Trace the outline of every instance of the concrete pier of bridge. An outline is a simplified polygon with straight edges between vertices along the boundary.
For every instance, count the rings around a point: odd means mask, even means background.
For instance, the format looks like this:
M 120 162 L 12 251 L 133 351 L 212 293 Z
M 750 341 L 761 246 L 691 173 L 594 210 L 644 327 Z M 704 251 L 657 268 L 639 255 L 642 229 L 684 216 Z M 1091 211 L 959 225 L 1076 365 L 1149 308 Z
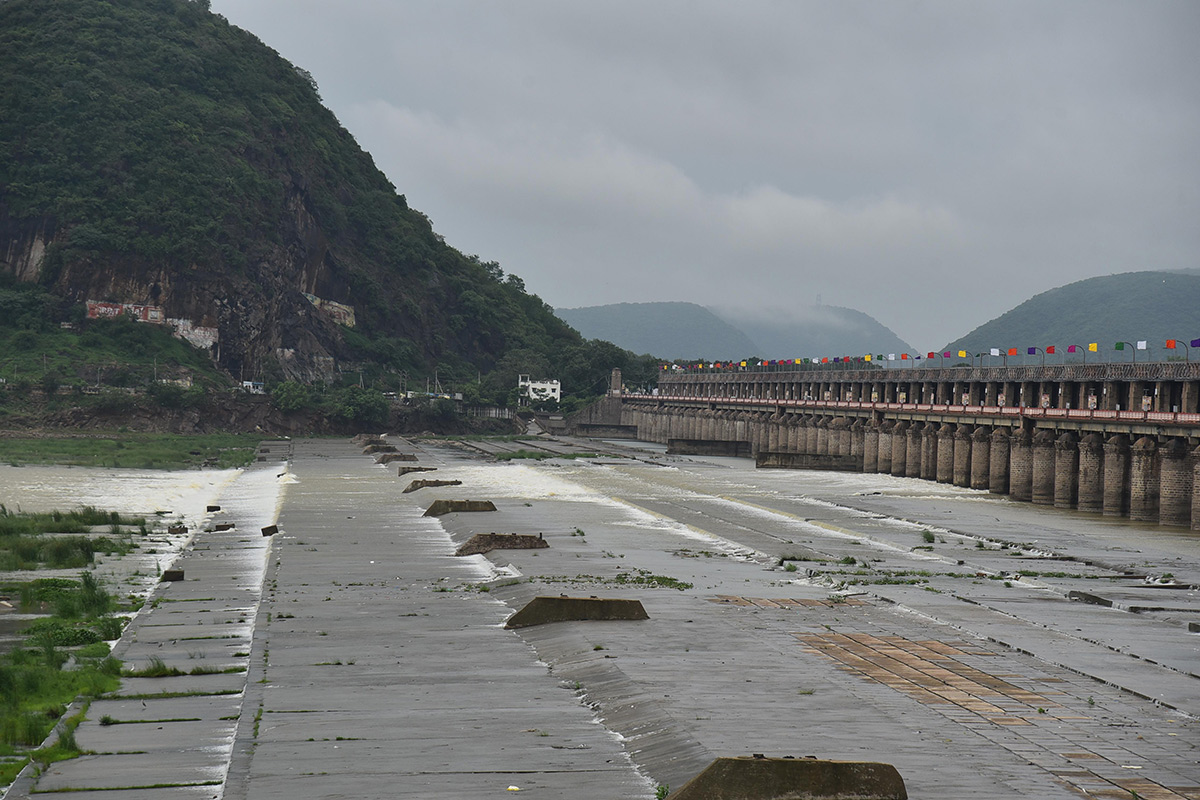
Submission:
M 748 455 L 764 463 L 840 468 L 930 480 L 1005 495 L 1020 501 L 1200 530 L 1200 363 L 1169 362 L 1146 364 L 1077 364 L 1040 367 L 950 368 L 664 372 L 654 394 L 624 393 L 617 376 L 608 397 L 571 419 L 574 431 L 588 435 L 604 432 L 662 443 L 681 453 Z

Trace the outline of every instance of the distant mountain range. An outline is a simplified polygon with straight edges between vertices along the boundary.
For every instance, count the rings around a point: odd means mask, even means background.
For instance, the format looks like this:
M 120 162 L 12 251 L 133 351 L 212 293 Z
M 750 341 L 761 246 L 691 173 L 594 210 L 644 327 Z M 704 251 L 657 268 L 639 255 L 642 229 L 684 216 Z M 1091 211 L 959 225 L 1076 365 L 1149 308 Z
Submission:
M 1007 359 L 1010 364 L 1039 363 L 1042 354 L 1027 355 L 1027 348 L 1054 345 L 1057 351 L 1048 362 L 1083 360 L 1088 343 L 1097 342 L 1098 352 L 1086 354 L 1089 361 L 1163 360 L 1185 356 L 1182 345 L 1173 350 L 1163 348 L 1167 338 L 1187 343 L 1200 337 L 1200 269 L 1172 271 L 1146 271 L 1090 278 L 1043 292 L 944 347 L 944 351 L 966 350 L 974 354 L 1018 348 L 1018 357 Z M 586 337 L 606 340 L 628 350 L 664 358 L 719 360 L 752 357 L 771 359 L 915 351 L 888 328 L 864 312 L 833 306 L 801 306 L 784 315 L 744 309 L 709 308 L 686 302 L 654 302 L 557 309 L 556 314 Z M 1127 356 L 1114 350 L 1117 342 L 1129 342 L 1132 352 Z M 1078 355 L 1066 354 L 1071 344 L 1082 346 Z M 1145 351 L 1134 350 L 1139 340 L 1148 343 Z
M 787 316 L 763 315 L 751 310 L 713 309 L 686 302 L 655 302 L 651 303 L 624 303 L 590 307 L 557 309 L 555 314 L 588 338 L 607 340 L 634 353 L 649 353 L 665 359 L 701 359 L 716 360 L 751 357 L 773 359 L 850 354 L 901 352 L 912 349 L 891 331 L 866 314 L 855 310 L 831 306 L 800 307 Z
M 1098 354 L 1088 354 L 1088 361 L 1108 361 L 1131 360 L 1115 351 L 1115 343 L 1147 341 L 1147 352 L 1137 354 L 1138 360 L 1164 360 L 1169 357 L 1183 357 L 1184 349 L 1166 350 L 1163 346 L 1167 339 L 1189 341 L 1200 337 L 1200 270 L 1135 272 L 1092 278 L 1062 286 L 1037 295 L 946 346 L 949 351 L 964 349 L 973 353 L 987 353 L 992 348 L 1018 348 L 1022 360 L 1009 363 L 1026 363 L 1025 358 L 1041 360 L 1039 355 L 1026 358 L 1026 347 L 1055 345 L 1057 358 L 1066 357 L 1067 346 L 1098 343 Z M 1082 353 L 1067 360 L 1083 359 Z

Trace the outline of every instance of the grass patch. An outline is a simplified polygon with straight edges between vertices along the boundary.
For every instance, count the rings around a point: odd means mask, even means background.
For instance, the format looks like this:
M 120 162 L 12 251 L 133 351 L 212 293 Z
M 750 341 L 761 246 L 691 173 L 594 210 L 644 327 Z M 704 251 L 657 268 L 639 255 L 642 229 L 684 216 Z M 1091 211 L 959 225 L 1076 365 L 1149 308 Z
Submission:
M 693 588 L 693 584 L 667 576 L 651 574 L 648 570 L 636 569 L 631 572 L 622 572 L 612 577 L 605 577 L 583 574 L 577 575 L 572 578 L 562 577 L 545 576 L 538 579 L 547 582 L 586 583 L 641 586 L 653 588 L 668 588 L 683 591 Z
M 122 672 L 122 677 L 143 678 L 155 678 L 184 676 L 186 672 L 175 667 L 167 665 L 160 657 L 155 656 L 150 658 L 146 666 L 138 669 L 127 669 Z
M 260 434 L 222 434 L 183 435 L 125 432 L 104 434 L 0 439 L 0 462 L 12 464 L 58 464 L 79 466 L 160 469 L 178 469 L 198 467 L 232 468 L 246 466 L 254 461 L 257 447 L 262 438 Z
M 83 573 L 80 580 L 44 579 L 22 587 L 22 604 L 34 610 L 52 607 L 56 615 L 37 620 L 23 631 L 25 638 L 22 644 L 0 658 L 0 755 L 19 757 L 0 765 L 0 781 L 10 782 L 30 758 L 45 764 L 80 754 L 72 732 L 82 717 L 82 713 L 68 720 L 59 739 L 51 746 L 38 750 L 76 697 L 93 697 L 118 689 L 121 663 L 110 656 L 108 646 L 98 641 L 89 641 L 103 634 L 96 632 L 114 622 L 119 634 L 120 623 L 107 616 L 116 603 L 90 573 Z
M 596 453 L 579 453 L 561 454 L 542 451 L 533 451 L 520 449 L 516 451 L 496 454 L 495 458 L 500 461 L 521 460 L 521 459 L 538 461 L 550 459 L 561 459 L 570 460 L 583 458 L 588 459 L 593 459 L 601 457 Z
M 135 529 L 144 534 L 149 533 L 146 520 L 140 517 L 128 517 L 90 507 L 64 512 L 15 513 L 0 503 L 0 571 L 34 570 L 43 567 L 54 569 L 80 569 L 92 564 L 97 553 L 122 555 L 137 547 L 128 529 Z M 109 534 L 100 536 L 87 535 L 98 526 L 109 526 Z

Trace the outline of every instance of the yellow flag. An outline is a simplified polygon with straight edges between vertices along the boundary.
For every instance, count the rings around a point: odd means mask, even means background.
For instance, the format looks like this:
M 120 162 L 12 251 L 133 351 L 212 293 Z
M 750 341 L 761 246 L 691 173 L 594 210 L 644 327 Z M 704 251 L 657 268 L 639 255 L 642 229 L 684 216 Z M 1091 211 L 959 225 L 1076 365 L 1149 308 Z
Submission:
M 1088 351 L 1093 352 L 1098 352 L 1098 343 L 1093 342 L 1088 344 Z
M 963 358 L 967 357 L 967 353 L 965 350 L 962 350 L 958 351 L 958 353 L 959 358 Z
M 872 355 L 868 354 L 864 356 L 864 360 L 868 362 L 872 361 Z
M 739 365 L 743 367 L 747 366 L 747 362 L 745 361 L 741 361 Z

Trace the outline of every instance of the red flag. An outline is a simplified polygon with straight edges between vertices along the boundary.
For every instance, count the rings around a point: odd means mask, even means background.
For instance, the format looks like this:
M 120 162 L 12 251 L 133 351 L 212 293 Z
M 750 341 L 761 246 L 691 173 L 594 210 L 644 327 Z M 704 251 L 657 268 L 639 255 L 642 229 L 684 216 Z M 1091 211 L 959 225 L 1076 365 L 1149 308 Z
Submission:
M 1171 339 L 1167 339 L 1165 345 L 1166 349 L 1176 349 L 1177 340 Z
M 1014 347 L 1015 348 L 1009 348 L 1007 352 L 1008 355 L 1013 356 L 1017 355 L 1018 353 L 1018 349 Z
M 1056 346 L 1052 345 L 1051 346 L 1047 346 L 1045 349 L 1045 353 L 1048 354 L 1055 354 L 1055 347 Z
M 902 353 L 901 356 L 901 360 L 907 360 L 909 356 L 908 355 L 907 353 Z
M 824 357 L 821 359 L 821 363 L 827 363 L 829 362 L 829 358 L 828 357 Z
M 933 352 L 929 352 L 927 355 L 928 360 L 929 359 L 933 359 L 938 356 L 937 355 L 937 354 Z

